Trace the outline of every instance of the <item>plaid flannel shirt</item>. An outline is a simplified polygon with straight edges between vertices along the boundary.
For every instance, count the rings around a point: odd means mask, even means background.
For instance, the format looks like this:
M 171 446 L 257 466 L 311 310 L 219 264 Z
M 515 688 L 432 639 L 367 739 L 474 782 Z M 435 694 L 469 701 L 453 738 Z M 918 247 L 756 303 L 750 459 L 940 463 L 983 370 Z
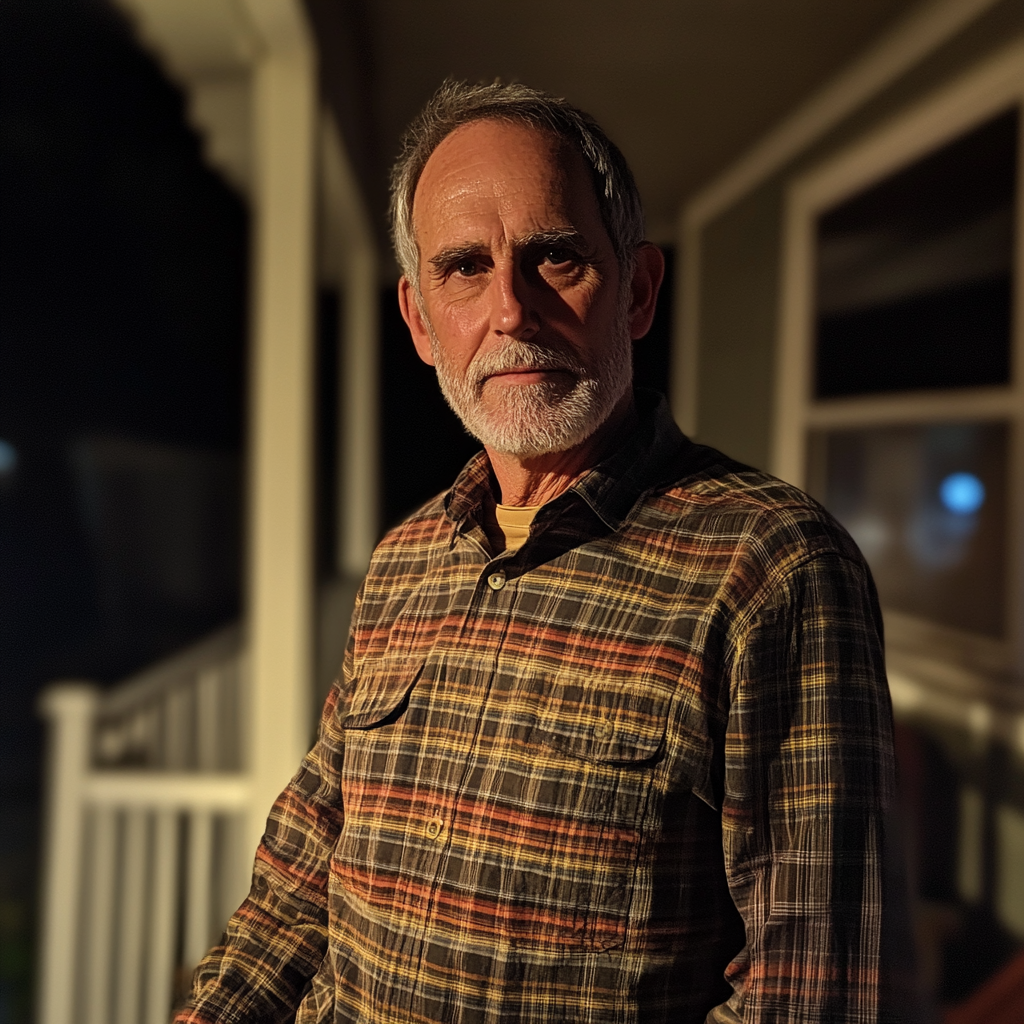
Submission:
M 524 547 L 492 558 L 480 523 L 490 470 L 483 452 L 470 461 L 452 489 L 388 534 L 376 551 L 358 600 L 343 670 L 324 707 L 318 741 L 276 803 L 257 854 L 252 888 L 221 942 L 199 966 L 182 1024 L 284 1021 L 316 1022 L 492 1024 L 770 1022 L 871 1022 L 898 1018 L 888 990 L 887 932 L 896 902 L 885 873 L 885 813 L 893 794 L 891 720 L 876 600 L 868 571 L 854 544 L 823 509 L 798 490 L 684 439 L 661 402 L 624 447 L 539 511 Z

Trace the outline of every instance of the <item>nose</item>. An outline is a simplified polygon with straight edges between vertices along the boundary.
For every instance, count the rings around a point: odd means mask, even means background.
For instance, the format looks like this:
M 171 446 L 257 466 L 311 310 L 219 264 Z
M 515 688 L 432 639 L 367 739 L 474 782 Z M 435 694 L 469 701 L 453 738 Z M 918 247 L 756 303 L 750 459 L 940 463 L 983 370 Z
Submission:
M 496 265 L 491 283 L 491 325 L 496 335 L 510 337 L 517 340 L 527 340 L 535 335 L 539 329 L 539 317 L 531 294 L 531 290 L 520 269 L 513 264 Z

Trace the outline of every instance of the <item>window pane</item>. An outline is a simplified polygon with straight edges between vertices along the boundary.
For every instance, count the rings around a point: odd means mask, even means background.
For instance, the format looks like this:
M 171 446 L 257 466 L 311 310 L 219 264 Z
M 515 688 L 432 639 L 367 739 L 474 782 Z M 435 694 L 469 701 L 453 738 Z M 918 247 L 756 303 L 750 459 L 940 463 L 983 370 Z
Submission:
M 818 222 L 816 395 L 820 398 L 908 390 L 1005 384 L 1010 378 L 1011 290 L 1018 114 L 1013 109 L 862 192 L 822 216 Z
M 849 530 L 871 565 L 883 606 L 960 629 L 1000 638 L 1005 628 L 1005 534 L 1007 426 L 1001 423 L 972 424 L 952 423 L 922 426 L 893 426 L 814 432 L 810 437 L 809 489 Z

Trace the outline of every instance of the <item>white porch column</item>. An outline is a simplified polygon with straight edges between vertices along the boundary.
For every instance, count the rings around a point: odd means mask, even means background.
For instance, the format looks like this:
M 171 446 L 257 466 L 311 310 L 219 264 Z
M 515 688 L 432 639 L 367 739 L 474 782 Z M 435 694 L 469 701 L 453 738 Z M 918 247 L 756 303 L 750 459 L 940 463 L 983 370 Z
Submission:
M 312 561 L 313 529 L 313 420 L 314 162 L 317 100 L 313 48 L 300 6 L 290 0 L 248 0 L 247 7 L 269 49 L 256 62 L 253 77 L 253 111 L 255 180 L 249 474 L 248 620 L 251 676 L 248 763 L 253 785 L 252 817 L 247 832 L 248 857 L 255 848 L 271 804 L 296 769 L 311 739 L 312 640 L 314 623 Z

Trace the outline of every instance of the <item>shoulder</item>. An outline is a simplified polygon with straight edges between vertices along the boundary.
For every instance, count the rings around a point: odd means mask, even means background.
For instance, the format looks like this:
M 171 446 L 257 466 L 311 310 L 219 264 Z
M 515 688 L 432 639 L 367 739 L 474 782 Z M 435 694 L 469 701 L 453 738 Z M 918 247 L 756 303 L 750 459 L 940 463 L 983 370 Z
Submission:
M 720 544 L 729 542 L 771 559 L 774 563 L 785 562 L 815 554 L 834 554 L 861 561 L 860 552 L 847 532 L 823 506 L 804 491 L 769 474 L 738 462 L 707 446 L 695 445 L 681 455 L 663 483 L 655 488 L 649 499 L 650 505 L 666 513 L 673 529 L 698 532 Z
M 684 448 L 638 508 L 635 521 L 667 543 L 686 560 L 705 565 L 722 576 L 722 585 L 733 592 L 732 599 L 749 605 L 756 592 L 766 592 L 806 565 L 824 561 L 840 572 L 848 568 L 854 575 L 868 580 L 869 574 L 860 552 L 850 535 L 820 503 L 798 488 L 764 472 L 738 462 L 709 447 L 693 444 Z
M 375 551 L 370 568 L 371 574 L 378 565 L 386 566 L 395 560 L 415 562 L 432 554 L 437 548 L 449 546 L 456 523 L 481 501 L 481 491 L 489 486 L 490 465 L 485 452 L 481 450 L 469 459 L 450 487 L 439 493 L 410 514 L 401 522 L 387 531 Z
M 440 542 L 448 540 L 452 525 L 445 512 L 446 491 L 438 494 L 386 532 L 373 553 L 369 570 L 370 575 L 381 572 L 388 573 L 397 563 L 412 565 L 428 558 Z

